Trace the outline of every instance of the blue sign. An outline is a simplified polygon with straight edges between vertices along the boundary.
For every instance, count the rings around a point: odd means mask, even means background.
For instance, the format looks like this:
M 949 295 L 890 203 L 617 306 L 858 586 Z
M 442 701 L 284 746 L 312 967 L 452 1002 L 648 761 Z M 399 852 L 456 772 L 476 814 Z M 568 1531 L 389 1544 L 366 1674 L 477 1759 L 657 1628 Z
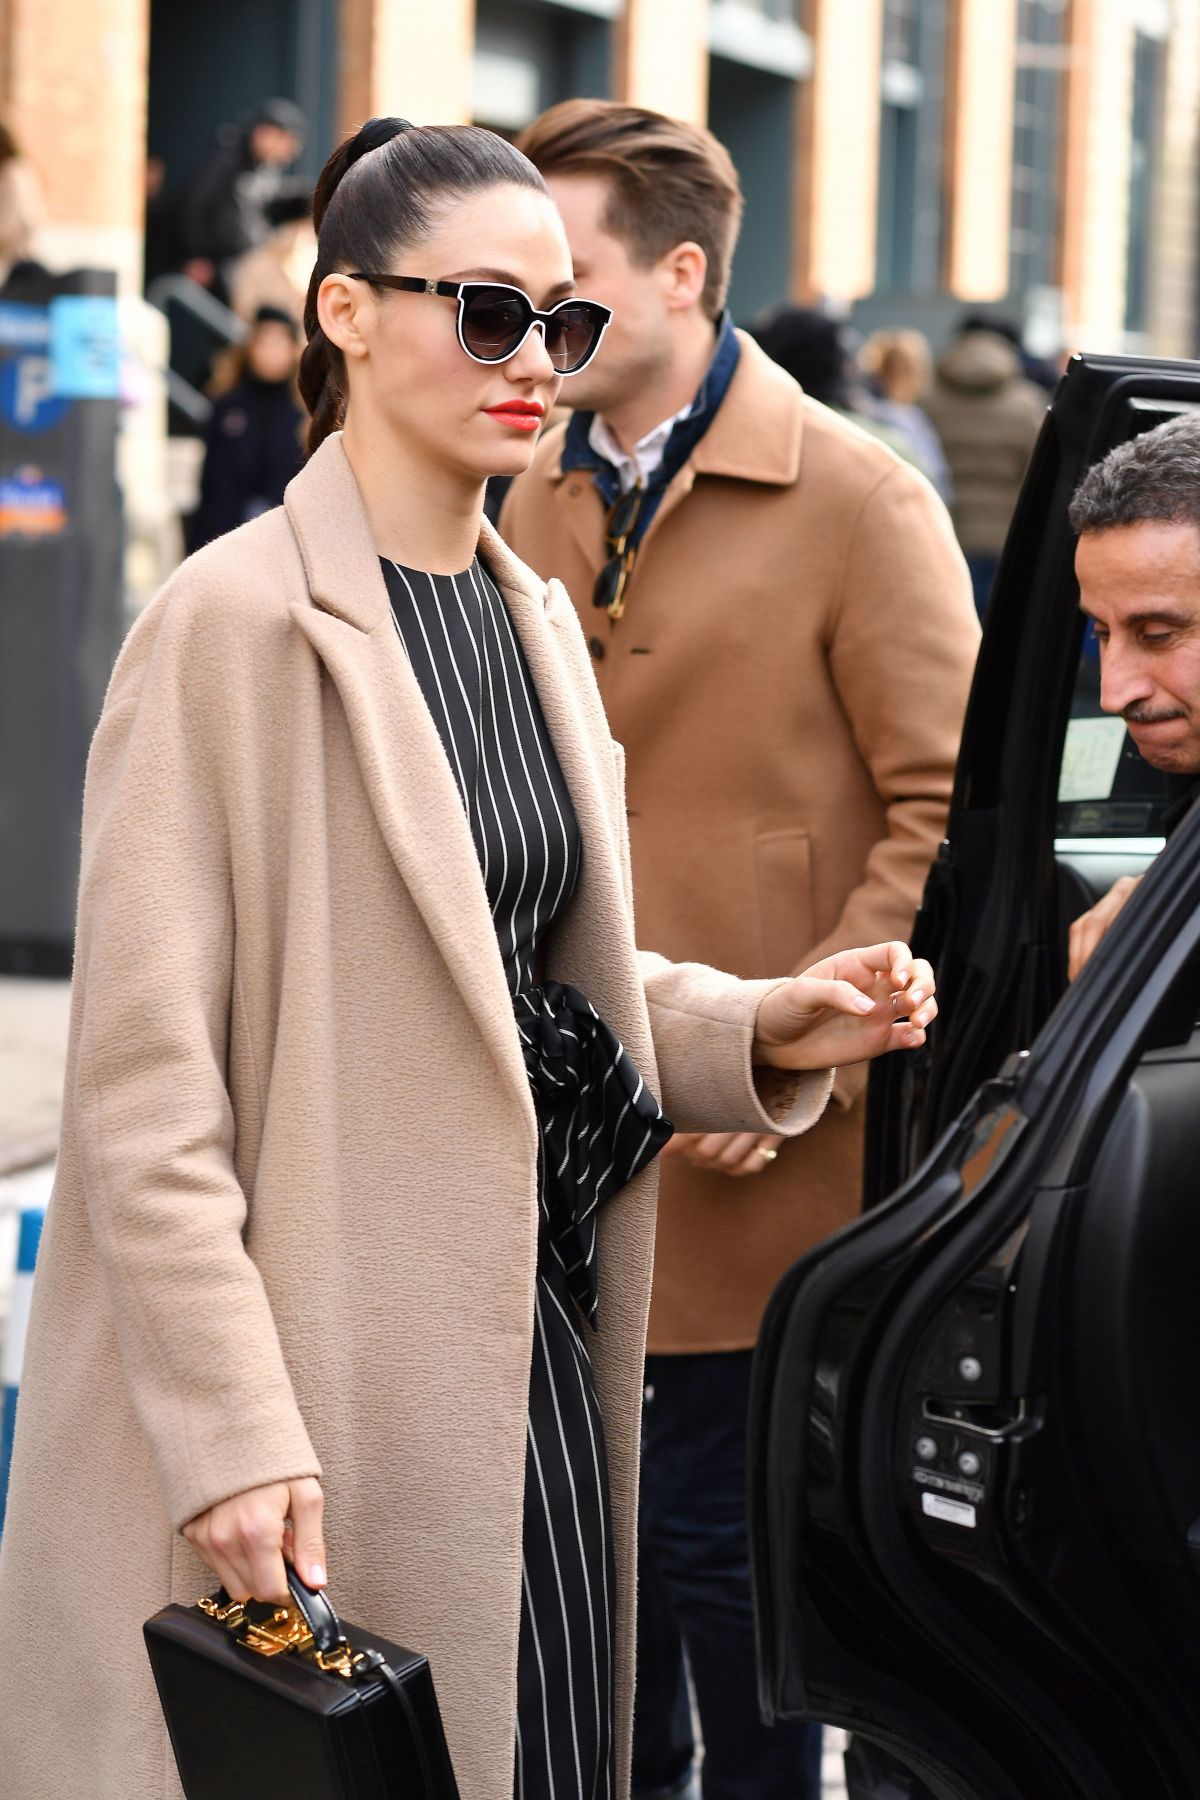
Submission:
M 26 348 L 44 347 L 50 339 L 50 322 L 47 308 L 12 302 L 0 301 L 0 346 Z
M 50 429 L 62 419 L 71 403 L 55 391 L 53 365 L 50 357 L 42 352 L 23 352 L 11 357 L 0 365 L 0 415 L 17 430 L 26 433 L 39 433 Z
M 116 299 L 110 296 L 86 295 L 59 295 L 49 303 L 50 353 L 53 370 L 53 386 L 55 394 L 70 399 L 109 399 L 117 396 L 119 387 L 120 345 Z
M 61 484 L 44 476 L 37 467 L 23 467 L 8 477 L 0 477 L 0 538 L 43 539 L 61 535 L 67 528 L 66 496 Z

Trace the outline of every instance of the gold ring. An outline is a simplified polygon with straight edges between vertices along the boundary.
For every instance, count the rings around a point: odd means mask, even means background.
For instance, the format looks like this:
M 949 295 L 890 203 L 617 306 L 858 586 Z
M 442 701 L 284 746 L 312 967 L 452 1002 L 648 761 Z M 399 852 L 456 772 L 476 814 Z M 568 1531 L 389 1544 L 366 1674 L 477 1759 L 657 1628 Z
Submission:
M 777 1159 L 778 1154 L 777 1150 L 760 1146 L 756 1146 L 757 1152 L 765 1161 L 772 1162 Z

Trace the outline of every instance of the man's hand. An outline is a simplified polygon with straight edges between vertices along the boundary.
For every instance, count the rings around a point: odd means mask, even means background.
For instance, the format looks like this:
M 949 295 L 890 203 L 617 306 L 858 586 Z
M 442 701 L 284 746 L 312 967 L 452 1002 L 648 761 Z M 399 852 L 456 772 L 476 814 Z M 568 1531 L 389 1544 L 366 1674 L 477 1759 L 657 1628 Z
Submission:
M 286 1605 L 289 1595 L 284 1563 L 285 1552 L 309 1587 L 323 1587 L 326 1582 L 326 1557 L 322 1533 L 323 1495 L 319 1481 L 311 1477 L 251 1489 L 223 1501 L 183 1526 L 183 1534 L 235 1601 L 255 1600 Z
M 773 1162 L 783 1139 L 774 1135 L 750 1133 L 724 1133 L 692 1134 L 676 1133 L 665 1146 L 662 1155 L 680 1155 L 693 1166 L 737 1177 L 752 1176 L 761 1172 Z
M 914 959 L 906 943 L 894 942 L 842 952 L 825 959 L 769 993 L 759 1007 L 753 1051 L 754 1062 L 788 1070 L 823 1069 L 871 1059 L 894 1049 L 917 1047 L 925 1042 L 925 1030 L 937 1014 L 933 970 L 927 962 Z
M 1108 892 L 1098 903 L 1078 917 L 1070 926 L 1068 945 L 1068 978 L 1071 983 L 1075 980 L 1103 937 L 1123 908 L 1142 877 L 1123 876 L 1119 878 Z

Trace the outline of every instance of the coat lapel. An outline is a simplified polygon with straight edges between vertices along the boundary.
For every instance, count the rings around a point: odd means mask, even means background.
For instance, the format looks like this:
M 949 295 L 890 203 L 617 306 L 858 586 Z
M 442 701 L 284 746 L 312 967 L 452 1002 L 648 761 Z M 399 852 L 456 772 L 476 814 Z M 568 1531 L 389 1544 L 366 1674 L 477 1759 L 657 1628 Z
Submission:
M 337 689 L 369 799 L 386 845 L 407 888 L 496 1061 L 509 1077 L 532 1121 L 532 1106 L 496 936 L 467 819 L 441 741 L 394 627 L 387 592 L 359 492 L 339 439 L 329 438 L 287 490 L 285 502 L 314 604 L 293 606 L 291 617 L 313 646 Z
M 606 526 L 605 508 L 588 470 L 572 471 L 564 477 L 556 491 L 556 502 L 562 509 L 573 537 L 593 574 L 597 573 L 605 560 L 606 550 L 605 532 Z

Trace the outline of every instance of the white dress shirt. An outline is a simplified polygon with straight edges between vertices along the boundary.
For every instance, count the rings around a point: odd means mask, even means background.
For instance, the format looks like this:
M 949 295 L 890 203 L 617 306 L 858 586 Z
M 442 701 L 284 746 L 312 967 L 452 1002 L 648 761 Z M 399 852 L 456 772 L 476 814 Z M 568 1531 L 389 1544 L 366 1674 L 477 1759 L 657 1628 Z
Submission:
M 689 416 L 697 403 L 693 399 L 678 412 L 655 427 L 638 441 L 631 456 L 622 449 L 601 415 L 594 415 L 588 435 L 589 446 L 609 462 L 616 471 L 621 492 L 625 493 L 637 485 L 646 486 L 661 466 L 667 442 L 675 424 Z

